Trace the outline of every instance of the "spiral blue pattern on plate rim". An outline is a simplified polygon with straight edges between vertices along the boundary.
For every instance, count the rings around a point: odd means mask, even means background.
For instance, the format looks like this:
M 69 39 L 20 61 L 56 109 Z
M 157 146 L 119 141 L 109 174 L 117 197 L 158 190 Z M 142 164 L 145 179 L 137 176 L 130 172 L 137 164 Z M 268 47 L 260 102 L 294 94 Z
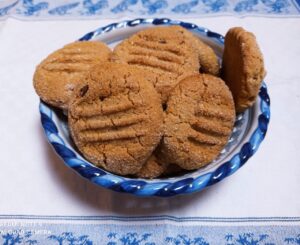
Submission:
M 257 127 L 253 132 L 248 141 L 242 145 L 240 151 L 233 155 L 230 160 L 223 163 L 213 171 L 195 177 L 179 178 L 170 178 L 155 180 L 132 179 L 115 175 L 99 168 L 94 166 L 80 157 L 73 149 L 66 145 L 53 118 L 53 112 L 51 107 L 41 101 L 39 107 L 41 115 L 41 122 L 48 140 L 54 148 L 57 154 L 64 160 L 65 164 L 77 172 L 83 177 L 88 179 L 98 185 L 115 191 L 129 193 L 139 196 L 153 196 L 168 197 L 180 194 L 187 194 L 199 191 L 208 186 L 215 184 L 231 174 L 244 165 L 249 158 L 256 152 L 260 144 L 263 140 L 266 134 L 270 118 L 270 99 L 267 90 L 266 84 L 263 82 L 259 93 L 260 103 L 259 107 L 260 113 L 257 118 Z M 109 32 L 116 29 L 144 24 L 161 25 L 179 25 L 187 29 L 195 31 L 213 39 L 223 45 L 224 43 L 224 37 L 219 34 L 198 26 L 195 24 L 164 18 L 147 19 L 139 18 L 132 20 L 119 22 L 110 24 L 88 33 L 78 40 L 82 41 L 86 41 L 104 33 Z

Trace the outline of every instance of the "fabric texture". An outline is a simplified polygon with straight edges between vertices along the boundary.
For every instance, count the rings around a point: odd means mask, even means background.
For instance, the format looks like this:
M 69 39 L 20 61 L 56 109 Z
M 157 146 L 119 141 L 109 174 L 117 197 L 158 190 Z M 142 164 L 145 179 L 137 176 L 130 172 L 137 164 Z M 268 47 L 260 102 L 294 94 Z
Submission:
M 300 218 L 251 218 L 228 219 L 214 218 L 198 218 L 194 217 L 186 218 L 178 218 L 170 216 L 161 216 L 163 217 L 151 216 L 138 218 L 134 217 L 82 217 L 34 216 L 14 216 L 12 217 L 0 216 L 0 229 L 3 224 L 6 228 L 1 230 L 2 240 L 0 237 L 0 241 L 4 244 L 65 244 L 88 245 L 94 244 L 117 245 L 157 245 L 161 244 L 178 245 L 218 245 L 222 244 L 227 245 L 270 245 L 299 244 L 300 240 L 299 230 L 300 228 Z
M 249 16 L 274 16 L 278 17 L 285 16 L 297 16 L 300 12 L 300 0 L 252 0 L 248 1 L 244 0 L 178 0 L 174 1 L 168 0 L 120 0 L 116 1 L 108 0 L 54 0 L 50 1 L 36 0 L 4 0 L 0 5 L 0 18 L 12 17 L 22 19 L 75 19 L 82 18 L 86 19 L 105 18 L 118 18 L 126 15 L 131 17 L 138 16 L 144 16 L 152 17 L 153 15 L 157 16 L 184 17 L 184 18 L 195 17 L 217 16 L 224 15 Z

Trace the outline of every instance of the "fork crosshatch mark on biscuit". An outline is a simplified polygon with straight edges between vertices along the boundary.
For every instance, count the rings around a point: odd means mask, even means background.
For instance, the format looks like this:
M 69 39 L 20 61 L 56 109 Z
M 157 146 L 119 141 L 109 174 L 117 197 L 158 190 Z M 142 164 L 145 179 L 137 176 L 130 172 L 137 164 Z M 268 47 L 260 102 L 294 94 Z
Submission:
M 104 43 L 92 41 L 87 41 L 83 42 L 75 42 L 67 45 L 51 54 L 39 64 L 34 75 L 34 87 L 39 96 L 46 102 L 56 107 L 64 109 L 68 109 L 69 98 L 70 98 L 75 88 L 81 81 L 92 66 L 109 60 L 111 54 L 111 50 Z
M 197 52 L 195 52 L 186 36 L 182 32 L 183 28 L 176 26 L 171 26 L 169 27 L 157 27 L 144 30 L 137 33 L 125 40 L 114 49 L 112 57 L 112 61 L 120 63 L 124 63 L 143 68 L 144 70 L 149 71 L 145 76 L 154 86 L 161 95 L 163 104 L 167 99 L 171 91 L 181 79 L 190 74 L 197 74 L 199 71 L 200 65 Z
M 69 125 L 73 139 L 78 148 L 86 158 L 98 166 L 102 167 L 107 170 L 122 175 L 134 174 L 138 172 L 149 157 L 159 142 L 162 134 L 163 116 L 159 96 L 152 85 L 143 79 L 143 75 L 142 71 L 129 65 L 109 63 L 104 63 L 94 67 L 86 81 L 87 85 L 77 91 L 71 100 L 69 114 Z
M 228 88 L 221 79 L 207 74 L 201 74 L 192 76 L 186 78 L 178 84 L 171 94 L 168 103 L 165 120 L 165 134 L 160 149 L 160 154 L 165 161 L 177 164 L 184 169 L 190 170 L 205 166 L 218 156 L 220 152 L 227 142 L 233 128 L 235 117 L 234 105 L 232 96 Z

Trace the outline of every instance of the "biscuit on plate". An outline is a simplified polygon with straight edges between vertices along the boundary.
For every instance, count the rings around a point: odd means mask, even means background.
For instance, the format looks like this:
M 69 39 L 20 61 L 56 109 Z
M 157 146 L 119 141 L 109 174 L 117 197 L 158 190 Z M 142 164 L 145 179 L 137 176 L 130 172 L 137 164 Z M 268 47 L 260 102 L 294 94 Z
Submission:
M 33 80 L 34 80 L 34 87 L 37 93 L 43 101 L 58 108 L 67 109 L 68 105 L 69 99 L 73 91 L 84 75 L 93 65 L 109 60 L 112 51 L 103 43 L 96 41 L 85 41 L 83 42 L 75 42 L 67 45 L 51 54 L 38 65 L 35 72 Z
M 206 74 L 201 74 L 188 77 L 181 81 L 172 92 L 167 103 L 167 111 L 166 109 L 164 136 L 161 144 L 159 153 L 164 161 L 174 163 L 187 170 L 197 169 L 206 165 L 216 158 L 227 142 L 232 131 L 235 119 L 235 112 L 233 99 L 230 91 L 226 85 L 220 78 Z
M 220 69 L 218 58 L 213 49 L 207 44 L 198 37 L 184 28 L 178 26 L 177 28 L 180 28 L 182 32 L 187 38 L 191 43 L 195 51 L 198 55 L 198 59 L 200 64 L 200 72 L 203 73 L 211 74 L 217 76 L 219 75 Z
M 77 147 L 84 157 L 96 165 L 114 173 L 122 175 L 129 175 L 136 174 L 142 167 L 160 141 L 162 134 L 163 113 L 159 96 L 152 85 L 144 79 L 142 71 L 137 68 L 124 64 L 108 63 L 104 63 L 93 67 L 84 80 L 82 86 L 77 89 L 72 98 L 69 105 L 68 121 L 72 137 Z
M 237 113 L 242 112 L 254 104 L 260 88 L 263 79 L 265 75 L 263 56 L 259 48 L 254 35 L 240 27 L 231 28 L 226 34 L 222 64 L 222 77 L 230 89 L 233 95 Z
M 190 42 L 182 32 L 183 28 L 179 28 L 175 26 L 171 26 L 167 27 L 156 27 L 143 30 L 133 35 L 116 46 L 113 52 L 112 61 L 119 63 L 124 63 L 142 68 L 146 71 L 151 71 L 144 76 L 152 83 L 161 96 L 163 104 L 167 99 L 171 91 L 181 79 L 190 74 L 195 74 L 199 73 L 200 63 L 199 65 L 198 54 L 194 49 Z

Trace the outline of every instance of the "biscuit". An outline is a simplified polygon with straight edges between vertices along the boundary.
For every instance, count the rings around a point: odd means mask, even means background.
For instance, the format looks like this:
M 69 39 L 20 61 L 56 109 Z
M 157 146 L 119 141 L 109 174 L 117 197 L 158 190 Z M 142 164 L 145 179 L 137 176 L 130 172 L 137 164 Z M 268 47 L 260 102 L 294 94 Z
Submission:
M 143 79 L 143 72 L 136 68 L 128 65 L 111 63 L 103 63 L 93 67 L 84 80 L 81 87 L 76 90 L 70 102 L 68 120 L 72 137 L 77 147 L 84 157 L 96 165 L 116 174 L 125 175 L 136 174 L 150 156 L 160 140 L 162 135 L 163 112 L 161 106 L 159 96 L 152 85 Z
M 168 164 L 160 161 L 153 153 L 143 166 L 140 171 L 136 174 L 136 177 L 140 178 L 144 178 L 151 179 L 156 178 L 163 174 L 167 169 L 168 168 Z
M 67 45 L 51 54 L 37 66 L 34 76 L 34 88 L 42 100 L 56 107 L 67 109 L 68 105 L 69 99 L 76 85 L 79 83 L 85 72 L 89 70 L 92 65 L 106 61 L 110 58 L 111 51 L 104 43 L 92 41 L 87 41 L 83 42 L 75 42 Z
M 201 39 L 182 27 L 178 27 L 190 42 L 195 51 L 198 55 L 198 59 L 200 64 L 200 71 L 201 73 L 205 73 L 213 75 L 218 76 L 220 71 L 220 67 L 217 56 L 212 48 L 201 40 Z
M 169 27 L 159 27 L 147 29 L 139 32 L 117 45 L 114 50 L 112 56 L 112 61 L 120 63 L 124 63 L 143 68 L 145 71 L 149 71 L 151 72 L 144 76 L 151 82 L 152 82 L 157 91 L 161 94 L 162 102 L 166 101 L 171 91 L 181 79 L 190 74 L 198 74 L 200 66 L 198 59 L 198 55 L 194 50 L 180 28 L 173 26 Z
M 263 56 L 259 48 L 254 35 L 240 27 L 230 28 L 225 37 L 225 43 L 222 64 L 222 77 L 230 89 L 233 95 L 237 112 L 242 112 L 254 104 L 260 88 L 263 79 L 265 75 Z
M 194 37 L 198 53 L 200 65 L 200 71 L 201 73 L 205 73 L 217 76 L 219 76 L 220 70 L 220 66 L 218 60 L 218 58 L 212 48 L 200 40 L 199 38 L 195 37 Z
M 235 112 L 233 99 L 230 91 L 226 85 L 220 78 L 206 74 L 200 74 L 188 77 L 181 81 L 172 92 L 167 103 L 167 107 L 165 119 L 165 130 L 160 149 L 160 155 L 164 161 L 174 163 L 187 170 L 191 170 L 199 168 L 206 165 L 215 159 L 227 142 L 232 131 L 235 119 Z

